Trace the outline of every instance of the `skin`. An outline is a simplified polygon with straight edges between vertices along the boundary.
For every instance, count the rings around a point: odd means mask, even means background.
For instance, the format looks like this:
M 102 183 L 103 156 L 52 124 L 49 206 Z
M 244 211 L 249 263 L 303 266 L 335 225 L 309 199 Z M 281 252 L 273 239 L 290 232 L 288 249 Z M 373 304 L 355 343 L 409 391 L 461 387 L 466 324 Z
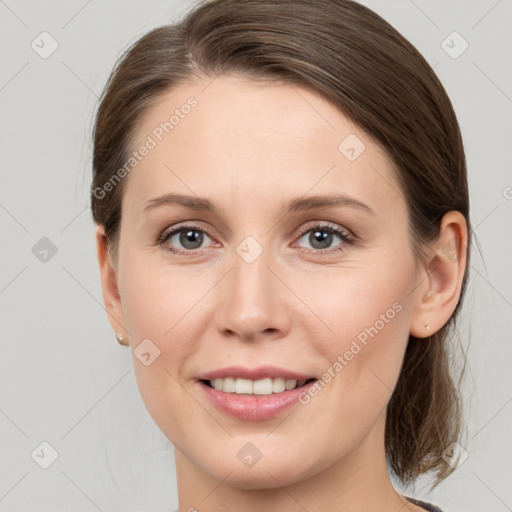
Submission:
M 140 393 L 153 420 L 175 447 L 180 511 L 262 511 L 421 511 L 395 492 L 386 469 L 384 445 L 385 409 L 397 381 L 409 334 L 425 338 L 445 325 L 457 304 L 465 265 L 466 225 L 461 213 L 450 212 L 443 218 L 439 239 L 426 248 L 427 261 L 416 260 L 408 233 L 408 210 L 389 157 L 374 141 L 317 92 L 281 83 L 258 82 L 230 74 L 215 78 L 199 77 L 168 92 L 140 123 L 133 145 L 137 149 L 168 114 L 194 96 L 199 103 L 134 169 L 125 181 L 117 262 L 109 260 L 103 226 L 97 228 L 98 257 L 105 305 L 114 331 L 124 334 L 132 351 L 147 337 L 160 349 L 160 356 L 147 367 L 134 356 L 134 366 Z M 206 400 L 195 378 L 201 373 L 231 365 L 275 365 L 320 378 L 365 328 L 373 324 L 397 302 L 402 308 L 307 405 L 298 404 L 272 420 L 244 421 L 221 413 Z M 285 214 L 284 205 L 297 197 L 329 194 L 340 192 L 365 203 L 374 213 L 352 206 L 339 206 Z M 171 192 L 208 198 L 218 207 L 218 213 L 195 211 L 174 203 L 142 212 L 149 199 Z M 191 221 L 200 226 L 204 237 L 200 249 L 187 249 L 176 235 L 163 246 L 155 242 L 164 229 Z M 342 241 L 335 233 L 326 249 L 313 239 L 315 221 L 353 232 L 353 242 Z M 365 151 L 352 163 L 337 148 L 348 134 L 355 134 L 365 145 Z M 263 253 L 249 264 L 235 250 L 248 235 L 261 245 Z M 260 460 L 248 469 L 236 454 L 249 441 L 263 454 Z M 170 245 L 193 255 L 170 253 Z

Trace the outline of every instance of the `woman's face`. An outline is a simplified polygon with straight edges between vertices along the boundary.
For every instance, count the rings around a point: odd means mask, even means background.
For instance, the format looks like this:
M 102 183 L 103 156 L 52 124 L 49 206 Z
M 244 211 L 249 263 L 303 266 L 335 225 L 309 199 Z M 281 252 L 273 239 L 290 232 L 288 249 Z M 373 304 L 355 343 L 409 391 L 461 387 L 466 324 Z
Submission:
M 214 80 L 196 79 L 171 91 L 151 110 L 139 126 L 132 148 L 138 152 L 137 162 L 126 179 L 122 208 L 117 281 L 122 304 L 120 319 L 128 332 L 140 393 L 154 421 L 177 449 L 177 456 L 198 471 L 245 488 L 275 487 L 308 478 L 335 464 L 347 464 L 383 453 L 385 410 L 398 377 L 420 290 L 416 265 L 409 236 L 407 206 L 387 154 L 320 94 L 289 85 L 258 82 L 234 76 L 220 76 Z

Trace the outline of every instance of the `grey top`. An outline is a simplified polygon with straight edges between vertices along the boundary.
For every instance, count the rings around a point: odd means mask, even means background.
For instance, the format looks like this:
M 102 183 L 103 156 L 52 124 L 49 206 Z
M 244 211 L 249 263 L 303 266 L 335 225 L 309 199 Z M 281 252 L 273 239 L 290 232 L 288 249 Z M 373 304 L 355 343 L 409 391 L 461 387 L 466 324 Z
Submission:
M 426 510 L 430 512 L 443 512 L 441 509 L 434 505 L 426 502 L 409 497 L 405 496 L 405 498 L 414 504 L 424 508 Z

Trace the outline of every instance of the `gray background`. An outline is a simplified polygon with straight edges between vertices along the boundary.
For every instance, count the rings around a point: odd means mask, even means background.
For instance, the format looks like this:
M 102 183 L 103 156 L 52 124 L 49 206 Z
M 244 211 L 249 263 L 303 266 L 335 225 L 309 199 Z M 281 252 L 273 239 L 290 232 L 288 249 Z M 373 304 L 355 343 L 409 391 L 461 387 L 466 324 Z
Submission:
M 191 4 L 184 0 L 104 1 L 46 1 L 0 0 L 1 70 L 0 82 L 1 140 L 0 228 L 1 232 L 0 303 L 1 326 L 0 371 L 0 511 L 172 511 L 178 507 L 172 446 L 155 426 L 142 404 L 135 382 L 129 349 L 118 346 L 103 310 L 88 197 L 91 169 L 91 127 L 98 96 L 121 50 L 151 28 L 171 21 Z M 364 3 L 378 12 L 419 48 L 440 77 L 452 99 L 459 118 L 467 152 L 474 231 L 482 249 L 473 248 L 470 283 L 459 334 L 469 356 L 467 385 L 468 423 L 467 460 L 432 495 L 427 493 L 428 478 L 420 481 L 408 494 L 441 504 L 447 512 L 501 512 L 512 509 L 511 429 L 512 417 L 511 329 L 512 325 L 512 200 L 511 145 L 512 77 L 511 0 L 448 1 L 434 0 L 369 0 Z M 58 44 L 58 49 L 45 60 L 30 46 L 46 30 Z M 455 30 L 470 44 L 458 58 L 452 58 L 464 42 L 449 37 L 451 57 L 441 43 Z M 51 462 L 51 450 L 40 443 L 47 441 L 59 455 L 47 470 L 39 466 Z M 53 254 L 43 236 L 51 240 L 57 252 Z M 46 52 L 52 42 L 45 38 Z

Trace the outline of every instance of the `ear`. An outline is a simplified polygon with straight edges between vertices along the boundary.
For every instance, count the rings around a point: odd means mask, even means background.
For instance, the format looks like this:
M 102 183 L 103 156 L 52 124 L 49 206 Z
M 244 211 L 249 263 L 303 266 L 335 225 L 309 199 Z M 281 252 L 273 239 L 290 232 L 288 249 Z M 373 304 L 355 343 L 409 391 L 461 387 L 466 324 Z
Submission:
M 467 262 L 467 244 L 468 236 L 466 219 L 459 211 L 450 211 L 444 215 L 441 222 L 439 235 L 434 244 L 430 245 L 428 259 L 419 277 L 420 283 L 416 291 L 416 304 L 411 321 L 410 334 L 418 338 L 428 337 L 443 327 L 448 321 L 456 307 L 460 296 L 462 282 Z
M 107 237 L 103 225 L 98 225 L 96 229 L 96 235 L 97 253 L 102 291 L 103 299 L 109 322 L 116 333 L 122 334 L 122 340 L 118 342 L 124 345 L 128 345 L 127 337 L 121 300 L 117 284 L 117 275 L 111 263 L 108 251 Z

